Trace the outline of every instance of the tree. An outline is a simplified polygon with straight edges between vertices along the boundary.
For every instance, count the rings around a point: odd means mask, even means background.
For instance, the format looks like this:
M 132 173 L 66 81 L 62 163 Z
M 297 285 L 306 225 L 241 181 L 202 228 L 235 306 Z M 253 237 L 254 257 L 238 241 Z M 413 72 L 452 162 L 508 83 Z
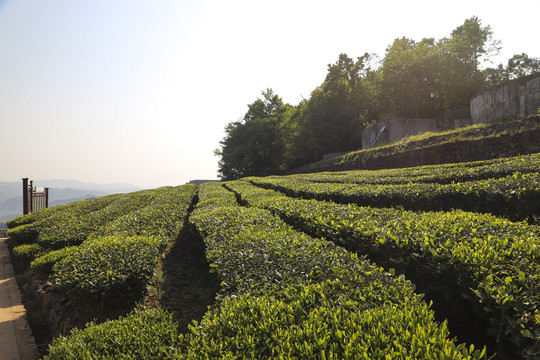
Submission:
M 529 57 L 527 54 L 523 53 L 521 54 L 517 54 L 512 57 L 508 61 L 506 69 L 506 77 L 510 80 L 525 76 L 530 75 L 536 72 L 540 72 L 540 58 Z
M 446 39 L 445 44 L 449 53 L 456 57 L 464 64 L 470 65 L 474 70 L 479 71 L 481 62 L 487 62 L 493 56 L 498 54 L 500 50 L 500 41 L 493 39 L 493 31 L 489 25 L 482 27 L 479 17 L 473 16 L 455 29 L 453 30 L 450 38 Z
M 507 81 L 532 74 L 536 72 L 540 72 L 540 58 L 529 57 L 526 53 L 517 54 L 508 60 L 506 68 L 501 63 L 495 68 L 488 68 L 483 71 L 486 78 L 486 82 L 488 86 L 497 86 Z
M 500 64 L 495 68 L 487 68 L 483 71 L 485 78 L 485 83 L 487 87 L 497 86 L 501 84 L 505 81 L 508 80 L 506 70 L 502 64 Z
M 437 115 L 444 109 L 444 97 L 441 86 L 441 53 L 433 38 L 424 39 L 418 43 L 410 39 L 404 37 L 395 40 L 392 45 L 388 47 L 380 70 L 382 78 L 382 103 L 388 113 L 395 116 L 410 117 L 429 117 Z
M 366 125 L 377 110 L 373 72 L 369 66 L 372 56 L 366 53 L 355 61 L 344 54 L 340 54 L 337 62 L 328 66 L 328 72 L 324 82 L 312 92 L 310 97 L 298 118 L 300 122 L 299 137 L 300 143 L 296 147 L 300 151 L 297 155 L 307 161 L 319 160 L 322 155 L 326 153 L 347 151 L 358 149 L 361 145 L 361 131 Z
M 298 105 L 290 108 L 290 112 L 288 116 L 285 116 L 285 122 L 282 123 L 282 136 L 284 148 L 284 160 L 282 165 L 282 169 L 285 170 L 296 168 L 310 161 L 309 155 L 307 158 L 303 147 L 311 140 L 305 137 L 306 133 L 302 131 L 305 126 L 307 116 L 306 113 L 308 101 L 304 98 Z
M 282 134 L 282 125 L 289 114 L 291 107 L 283 102 L 270 88 L 262 92 L 263 99 L 258 99 L 248 107 L 248 111 L 242 120 L 228 123 L 225 129 L 226 135 L 224 139 L 220 141 L 221 148 L 215 151 L 215 155 L 222 157 L 219 161 L 219 174 L 222 180 L 231 180 L 249 176 L 263 176 L 280 172 L 283 162 L 284 144 Z
M 246 176 L 275 174 L 294 167 L 318 160 L 326 153 L 350 151 L 361 147 L 361 132 L 375 120 L 389 116 L 430 118 L 447 111 L 469 106 L 470 98 L 488 85 L 497 84 L 506 79 L 522 76 L 540 70 L 540 60 L 523 54 L 513 56 L 505 69 L 501 64 L 498 68 L 482 70 L 483 65 L 499 52 L 500 42 L 494 39 L 490 26 L 483 26 L 477 17 L 471 17 L 451 32 L 450 36 L 441 39 L 425 38 L 418 42 L 404 37 L 396 39 L 386 50 L 385 56 L 377 70 L 373 68 L 374 56 L 367 53 L 355 60 L 341 53 L 336 63 L 328 65 L 328 72 L 324 82 L 313 90 L 310 97 L 294 107 L 286 104 L 269 88 L 263 94 L 263 98 L 255 101 L 241 120 L 229 123 L 225 129 L 226 135 L 215 152 L 221 158 L 219 162 L 219 172 L 224 181 Z
M 445 111 L 467 106 L 472 96 L 486 86 L 486 79 L 494 82 L 498 75 L 496 69 L 488 73 L 481 71 L 481 66 L 499 51 L 499 41 L 493 39 L 491 27 L 483 26 L 477 17 L 472 17 L 452 31 L 450 36 L 437 41 L 432 38 L 427 38 L 418 42 L 404 37 L 396 39 L 387 49 L 380 69 L 382 81 L 381 86 L 381 102 L 387 113 L 393 116 L 408 117 L 433 117 Z
M 482 26 L 481 21 L 475 16 L 468 19 L 454 30 L 449 38 L 445 38 L 440 41 L 439 45 L 443 53 L 444 62 L 442 72 L 444 75 L 442 85 L 444 89 L 447 102 L 447 109 L 453 109 L 468 106 L 471 97 L 485 87 L 486 80 L 485 75 L 481 70 L 481 65 L 490 61 L 490 58 L 498 53 L 500 49 L 500 41 L 493 39 L 493 32 L 490 26 Z

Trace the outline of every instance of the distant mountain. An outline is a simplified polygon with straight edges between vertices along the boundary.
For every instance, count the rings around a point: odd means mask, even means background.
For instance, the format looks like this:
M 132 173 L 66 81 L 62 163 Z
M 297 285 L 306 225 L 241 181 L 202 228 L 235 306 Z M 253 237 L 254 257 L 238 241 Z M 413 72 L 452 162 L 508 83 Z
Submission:
M 14 182 L 0 182 L 0 202 L 13 197 L 17 194 L 22 196 L 22 180 L 20 183 Z
M 132 184 L 122 183 L 103 184 L 89 183 L 79 181 L 75 180 L 70 180 L 54 179 L 52 180 L 46 180 L 34 181 L 34 184 L 38 184 L 38 186 L 45 187 L 61 189 L 68 189 L 68 188 L 80 190 L 85 190 L 98 191 L 110 193 L 122 193 L 136 191 L 141 189 L 137 186 Z
M 76 201 L 99 197 L 110 194 L 125 193 L 141 190 L 142 189 L 132 184 L 117 183 L 111 184 L 101 184 L 89 183 L 73 180 L 55 180 L 40 180 L 34 181 L 34 186 L 45 187 L 49 187 L 49 207 L 60 205 Z M 22 197 L 22 181 L 20 182 L 0 182 L 0 228 L 5 228 L 5 222 L 10 219 L 23 214 Z

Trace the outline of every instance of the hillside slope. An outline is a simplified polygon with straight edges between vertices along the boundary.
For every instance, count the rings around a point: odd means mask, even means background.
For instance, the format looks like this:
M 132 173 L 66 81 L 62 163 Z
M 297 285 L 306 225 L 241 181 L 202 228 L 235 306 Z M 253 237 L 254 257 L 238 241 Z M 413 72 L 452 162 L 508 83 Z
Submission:
M 11 220 L 8 224 L 13 264 L 23 272 L 19 277 L 21 289 L 36 288 L 37 311 L 29 316 L 35 335 L 40 326 L 45 330 L 39 345 L 47 359 L 122 358 L 257 358 L 396 359 L 409 358 L 531 360 L 540 357 L 539 226 L 492 215 L 521 215 L 520 219 L 537 218 L 540 213 L 540 154 L 487 161 L 392 170 L 340 172 L 252 178 L 229 182 L 161 188 L 108 196 L 55 207 Z
M 409 137 L 395 143 L 379 147 L 352 152 L 335 158 L 324 160 L 289 171 L 288 174 L 307 173 L 327 171 L 339 171 L 364 169 L 369 170 L 386 169 L 439 164 L 476 161 L 530 154 L 540 152 L 540 116 L 536 115 L 524 119 L 487 124 L 479 124 L 455 130 L 437 133 L 426 133 L 422 135 Z

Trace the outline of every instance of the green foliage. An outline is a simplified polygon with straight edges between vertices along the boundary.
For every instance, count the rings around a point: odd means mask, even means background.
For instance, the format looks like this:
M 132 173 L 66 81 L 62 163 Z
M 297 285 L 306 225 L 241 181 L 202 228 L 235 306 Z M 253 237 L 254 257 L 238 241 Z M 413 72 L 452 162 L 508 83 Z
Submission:
M 536 72 L 540 72 L 540 58 L 529 57 L 526 53 L 520 53 L 522 54 L 517 54 L 508 60 L 506 71 L 507 75 L 510 80 L 530 75 Z
M 306 159 L 317 160 L 326 153 L 349 151 L 360 148 L 361 130 L 366 127 L 375 115 L 377 106 L 376 102 L 375 73 L 369 66 L 372 56 L 366 53 L 355 61 L 344 54 L 340 54 L 337 63 L 328 66 L 328 73 L 324 82 L 311 93 L 311 97 L 307 102 L 303 122 L 299 130 L 299 137 L 302 143 L 297 144 L 298 156 Z
M 310 235 L 330 239 L 352 251 L 367 255 L 378 263 L 413 275 L 421 267 L 430 275 L 416 278 L 426 287 L 438 288 L 445 287 L 448 297 L 461 296 L 468 299 L 480 318 L 490 318 L 488 333 L 495 338 L 497 343 L 504 344 L 508 341 L 512 342 L 525 352 L 529 351 L 535 354 L 540 351 L 540 343 L 534 340 L 540 333 L 540 325 L 536 320 L 536 314 L 540 305 L 539 289 L 540 271 L 540 232 L 538 227 L 515 223 L 488 215 L 482 215 L 462 212 L 426 213 L 415 213 L 392 209 L 359 208 L 353 205 L 344 206 L 320 201 L 292 199 L 274 191 L 261 189 L 244 182 L 236 181 L 226 185 L 240 194 L 242 199 L 251 205 L 271 210 Z
M 42 247 L 37 244 L 22 244 L 24 245 L 19 245 L 13 248 L 12 252 L 15 257 L 17 261 L 26 262 L 33 260 L 39 253 L 43 251 Z
M 491 56 L 496 55 L 499 51 L 500 41 L 492 39 L 493 32 L 490 26 L 482 27 L 481 21 L 478 17 L 474 16 L 465 20 L 464 23 L 453 30 L 450 38 L 446 39 L 446 47 L 455 56 L 465 64 L 470 64 L 477 68 L 479 67 L 483 58 L 485 60 Z
M 147 310 L 138 308 L 126 316 L 100 324 L 89 323 L 84 330 L 74 329 L 68 337 L 61 336 L 55 339 L 49 348 L 49 354 L 44 358 L 49 360 L 72 359 L 169 359 L 177 357 L 177 350 L 178 336 L 177 325 L 167 313 L 161 310 Z
M 157 263 L 159 252 L 164 243 L 159 238 L 138 236 L 131 237 L 117 236 L 107 236 L 107 237 L 88 240 L 53 266 L 52 275 L 52 282 L 66 293 L 77 296 L 85 296 L 90 295 L 97 297 L 106 295 L 110 293 L 132 295 L 132 293 L 140 290 L 141 286 L 152 274 Z
M 281 191 L 290 196 L 312 199 L 332 201 L 340 203 L 353 203 L 363 206 L 385 207 L 400 206 L 412 210 L 440 210 L 461 209 L 469 211 L 490 213 L 505 216 L 514 220 L 532 219 L 540 215 L 540 172 L 524 174 L 516 173 L 510 176 L 474 181 L 470 181 L 446 184 L 428 183 L 414 183 L 390 185 L 384 185 L 315 182 L 303 180 L 301 176 L 292 176 L 280 178 L 247 178 L 254 184 Z
M 306 180 L 319 183 L 337 183 L 370 184 L 378 185 L 391 184 L 427 183 L 446 184 L 469 181 L 479 180 L 496 179 L 520 173 L 525 174 L 538 172 L 540 168 L 540 153 L 525 155 L 515 157 L 494 159 L 464 163 L 456 163 L 405 168 L 376 170 L 361 170 L 330 172 L 289 176 L 288 178 Z
M 382 98 L 382 106 L 386 112 L 399 117 L 423 118 L 436 116 L 445 111 L 460 108 L 469 105 L 470 98 L 485 86 L 485 78 L 480 68 L 482 62 L 497 54 L 499 49 L 499 42 L 492 39 L 493 32 L 489 26 L 482 26 L 481 21 L 476 17 L 471 17 L 453 31 L 449 37 L 436 41 L 432 38 L 427 38 L 418 42 L 404 37 L 397 39 L 388 47 L 380 69 L 382 80 L 381 88 Z
M 137 291 L 153 272 L 159 251 L 163 250 L 165 243 L 178 233 L 197 189 L 197 185 L 185 185 L 174 187 L 166 187 L 127 194 L 112 195 L 93 200 L 86 200 L 48 209 L 47 216 L 27 216 L 33 222 L 21 221 L 22 225 L 9 229 L 9 236 L 18 243 L 35 242 L 16 247 L 16 254 L 24 252 L 27 263 L 38 255 L 42 255 L 32 262 L 31 267 L 34 272 L 44 276 L 52 274 L 55 284 L 70 295 L 81 296 L 89 294 L 100 296 L 125 291 L 129 297 L 132 291 Z M 86 241 L 82 246 L 76 246 Z
M 500 41 L 493 39 L 493 31 L 489 25 L 484 26 L 478 17 L 473 16 L 454 29 L 449 36 L 440 39 L 426 38 L 418 41 L 404 37 L 398 38 L 388 46 L 382 60 L 376 61 L 377 55 L 366 53 L 354 60 L 345 54 L 340 54 L 336 63 L 328 65 L 326 80 L 311 92 L 310 97 L 302 100 L 297 106 L 286 105 L 270 90 L 263 92 L 264 100 L 258 99 L 252 104 L 242 120 L 229 123 L 226 128 L 226 134 L 215 154 L 219 157 L 219 174 L 223 180 L 232 180 L 248 176 L 263 176 L 275 174 L 320 160 L 323 154 L 352 151 L 362 147 L 361 131 L 377 120 L 392 118 L 433 118 L 447 111 L 468 108 L 471 98 L 490 85 L 500 84 L 502 77 L 518 77 L 538 70 L 539 61 L 524 54 L 517 55 L 510 59 L 506 71 L 502 68 L 481 70 L 483 64 L 500 51 Z
M 224 189 L 221 183 L 207 183 L 199 188 L 199 200 L 196 207 L 197 211 L 197 214 L 201 214 L 211 212 L 222 208 L 229 207 L 236 207 L 238 204 L 235 196 L 233 192 L 227 191 Z
M 196 185 L 191 184 L 177 187 L 165 187 L 126 194 L 113 195 L 93 200 L 86 200 L 48 209 L 47 215 L 39 218 L 34 217 L 32 222 L 8 230 L 8 236 L 20 243 L 31 242 L 38 242 L 43 248 L 58 249 L 67 246 L 79 245 L 91 236 L 110 235 L 120 233 L 127 235 L 149 235 L 169 238 L 175 234 L 190 204 L 196 190 Z
M 530 215 L 538 206 L 538 155 L 473 163 L 373 172 L 347 172 L 248 179 L 253 183 L 282 190 L 288 195 L 252 185 L 246 181 L 206 184 L 199 186 L 198 201 L 190 220 L 205 242 L 207 260 L 222 281 L 216 301 L 199 323 L 193 322 L 187 334 L 179 334 L 170 316 L 161 311 L 136 310 L 127 316 L 98 325 L 93 323 L 53 342 L 48 359 L 136 358 L 208 358 L 435 359 L 485 359 L 493 349 L 479 351 L 456 342 L 445 324 L 436 322 L 433 311 L 414 290 L 414 285 L 396 272 L 409 276 L 425 288 L 437 288 L 450 299 L 463 298 L 488 324 L 486 330 L 503 352 L 508 344 L 514 345 L 526 360 L 540 356 L 540 290 L 540 231 L 537 227 L 488 215 L 455 211 L 424 213 L 392 208 L 374 208 L 320 201 L 326 199 L 344 202 L 361 199 L 370 205 L 385 206 L 394 204 L 443 207 L 475 203 L 479 211 L 524 208 Z M 81 245 L 47 253 L 31 263 L 34 272 L 51 275 L 53 282 L 71 296 L 98 299 L 105 297 L 130 296 L 141 289 L 154 271 L 161 248 L 176 233 L 187 212 L 197 188 L 193 186 L 167 187 L 131 200 L 127 194 L 93 211 L 72 208 L 12 229 L 16 233 L 32 233 L 27 240 L 39 242 L 15 247 L 20 254 L 40 255 L 40 236 L 53 233 L 47 221 L 60 220 L 89 231 Z M 100 226 L 86 226 L 80 216 L 94 219 Z M 299 195 L 316 198 L 309 201 L 293 197 Z
M 439 45 L 435 43 L 434 39 L 424 39 L 419 43 L 404 37 L 394 40 L 392 45 L 388 47 L 380 69 L 382 76 L 382 105 L 387 112 L 395 116 L 418 118 L 433 117 L 446 110 L 447 106 L 444 94 L 443 73 L 442 63 L 444 58 L 443 53 Z
M 481 20 L 475 16 L 465 20 L 465 22 L 453 31 L 450 37 L 442 40 L 441 45 L 445 55 L 445 70 L 444 81 L 446 85 L 447 98 L 450 109 L 457 108 L 464 106 L 469 106 L 469 100 L 485 86 L 485 78 L 480 69 L 482 64 L 489 60 L 492 56 L 497 55 L 500 49 L 500 41 L 493 39 L 493 32 L 490 26 L 482 26 Z
M 95 233 L 103 226 L 117 218 L 136 210 L 149 204 L 159 195 L 167 189 L 165 188 L 160 188 L 156 189 L 139 191 L 122 195 L 104 207 L 81 216 L 75 216 L 67 212 L 63 218 L 54 218 L 54 223 L 49 225 L 45 231 L 39 232 L 38 241 L 43 246 L 53 249 L 57 249 L 66 246 L 79 245 L 88 238 L 91 234 Z
M 218 273 L 222 281 L 218 302 L 199 324 L 192 325 L 190 333 L 182 337 L 181 351 L 189 357 L 266 358 L 284 357 L 289 358 L 404 358 L 408 356 L 442 358 L 481 358 L 486 354 L 464 348 L 451 341 L 445 326 L 434 323 L 433 314 L 413 291 L 412 285 L 401 277 L 396 277 L 325 240 L 312 238 L 291 228 L 269 212 L 261 209 L 240 207 L 223 187 L 216 185 L 201 186 L 199 203 L 191 219 L 203 237 L 207 247 L 207 258 Z
M 488 84 L 491 86 L 497 86 L 507 81 L 530 75 L 536 72 L 540 72 L 540 58 L 530 57 L 525 53 L 517 54 L 508 60 L 506 67 L 500 64 L 495 68 L 487 68 L 484 72 L 486 76 Z
M 43 276 L 48 276 L 52 271 L 52 269 L 55 264 L 69 255 L 77 251 L 78 246 L 72 246 L 68 247 L 65 247 L 61 249 L 51 251 L 39 257 L 31 262 L 31 268 L 34 272 Z
M 198 326 L 191 327 L 191 333 L 186 336 L 182 347 L 188 358 L 235 358 L 258 359 L 292 358 L 299 359 L 401 359 L 410 358 L 433 359 L 477 359 L 482 357 L 479 353 L 462 345 L 457 346 L 449 340 L 448 330 L 432 321 L 430 312 L 425 305 L 407 302 L 376 307 L 366 310 L 362 303 L 345 298 L 336 299 L 333 291 L 341 286 L 340 281 L 329 281 L 300 288 L 287 288 L 279 298 L 267 295 L 256 296 L 246 295 L 227 299 L 220 308 L 207 315 Z
M 92 236 L 98 236 L 120 234 L 127 236 L 142 235 L 159 237 L 165 239 L 169 239 L 176 236 L 194 196 L 198 186 L 191 184 L 181 186 L 160 188 L 160 192 L 156 195 L 154 200 L 149 204 L 134 211 L 126 213 L 108 222 L 103 226 L 94 232 Z
M 17 252 L 28 257 L 27 262 L 37 255 L 43 254 L 30 264 L 33 272 L 42 276 L 48 276 L 56 286 L 73 300 L 82 304 L 87 301 L 94 302 L 98 310 L 113 304 L 117 306 L 130 305 L 142 295 L 150 277 L 154 274 L 160 253 L 168 241 L 177 236 L 197 191 L 197 185 L 185 185 L 174 187 L 167 187 L 128 194 L 115 195 L 94 200 L 72 203 L 65 206 L 50 208 L 50 216 L 34 219 L 10 230 L 18 239 L 37 243 L 15 246 Z M 101 324 L 90 323 L 85 330 L 74 330 L 70 336 L 57 338 L 51 346 L 48 358 L 55 359 L 134 358 L 171 358 L 177 353 L 176 346 L 178 339 L 177 326 L 168 315 L 161 311 L 145 311 L 137 308 L 134 313 L 122 318 Z M 80 241 L 81 246 L 65 246 Z M 42 244 L 58 250 L 43 249 Z
M 253 104 L 249 105 L 249 110 L 244 116 L 243 120 L 229 123 L 226 128 L 226 137 L 220 142 L 221 148 L 215 151 L 216 155 L 221 156 L 219 163 L 219 174 L 224 179 L 235 179 L 246 176 L 262 176 L 278 172 L 284 160 L 285 149 L 283 127 L 291 107 L 283 102 L 271 89 L 267 89 L 263 94 L 264 99 L 257 99 Z
M 24 223 L 21 225 L 16 226 L 18 227 L 11 228 L 8 230 L 6 235 L 13 240 L 18 243 L 25 243 L 34 242 L 39 234 L 39 231 L 34 224 L 28 223 Z
M 266 211 L 257 209 L 247 209 L 238 206 L 225 208 L 199 216 L 195 215 L 192 220 L 204 235 L 207 246 L 207 258 L 216 268 L 222 280 L 221 295 L 247 292 L 261 294 L 279 294 L 284 288 L 337 278 L 349 284 L 365 284 L 357 288 L 365 290 L 365 299 L 401 297 L 394 287 L 385 287 L 384 283 L 395 280 L 385 278 L 381 271 L 367 264 L 363 264 L 354 256 L 328 242 L 317 240 L 296 232 Z M 411 289 L 404 285 L 400 285 L 402 291 L 411 293 Z M 342 265 L 337 266 L 336 261 Z
M 58 227 L 58 223 L 64 223 L 66 218 L 75 219 L 79 217 L 84 217 L 92 212 L 97 211 L 105 207 L 123 195 L 119 194 L 106 196 L 96 199 L 79 201 L 39 211 L 35 213 L 26 215 L 13 219 L 12 227 L 8 232 L 8 236 L 15 241 L 21 243 L 36 242 L 40 236 L 45 236 L 55 230 L 58 232 L 62 229 Z M 46 214 L 43 217 L 39 214 Z
M 19 216 L 7 221 L 6 224 L 10 230 L 11 229 L 23 225 L 31 223 L 38 220 L 43 219 L 51 215 L 58 209 L 56 208 L 49 208 L 45 209 L 28 214 Z

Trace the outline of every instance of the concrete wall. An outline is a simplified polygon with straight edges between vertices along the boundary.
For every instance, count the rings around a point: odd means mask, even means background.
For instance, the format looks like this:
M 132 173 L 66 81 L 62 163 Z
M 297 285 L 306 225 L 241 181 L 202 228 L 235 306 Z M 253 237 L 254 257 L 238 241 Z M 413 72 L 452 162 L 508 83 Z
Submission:
M 513 80 L 501 86 L 486 91 L 472 99 L 470 104 L 471 110 L 471 116 L 474 123 L 483 123 L 504 120 L 523 118 L 527 116 L 536 114 L 540 106 L 540 72 L 529 76 Z
M 362 132 L 362 150 L 374 145 L 394 142 L 406 137 L 423 133 L 454 129 L 480 123 L 487 123 L 502 120 L 520 119 L 537 113 L 540 107 L 540 72 L 529 76 L 513 80 L 496 88 L 490 89 L 471 99 L 470 108 L 457 109 L 441 115 L 434 119 L 391 119 L 379 121 Z
M 422 119 L 411 119 L 397 118 L 379 121 L 370 127 L 362 131 L 362 149 L 368 148 L 372 146 L 394 142 L 406 137 L 421 134 L 427 132 L 433 132 L 464 127 L 472 124 L 469 107 L 448 112 L 441 115 L 436 118 Z
M 305 173 L 311 173 L 325 171 L 342 171 L 363 169 L 367 170 L 386 169 L 460 162 L 466 162 L 531 154 L 540 152 L 540 128 L 536 127 L 540 119 L 540 115 L 507 123 L 492 124 L 486 127 L 464 130 L 460 140 L 446 141 L 451 139 L 450 135 L 437 139 L 428 138 L 409 143 L 406 149 L 398 145 L 386 147 L 381 147 L 366 151 L 354 153 L 341 158 L 325 160 L 290 171 L 286 174 Z M 507 129 L 512 131 L 506 133 Z
M 395 118 L 381 121 L 362 131 L 362 148 L 373 146 L 376 140 L 376 144 L 383 144 L 397 141 L 405 137 L 419 134 L 430 131 L 437 131 L 437 119 L 414 119 Z

